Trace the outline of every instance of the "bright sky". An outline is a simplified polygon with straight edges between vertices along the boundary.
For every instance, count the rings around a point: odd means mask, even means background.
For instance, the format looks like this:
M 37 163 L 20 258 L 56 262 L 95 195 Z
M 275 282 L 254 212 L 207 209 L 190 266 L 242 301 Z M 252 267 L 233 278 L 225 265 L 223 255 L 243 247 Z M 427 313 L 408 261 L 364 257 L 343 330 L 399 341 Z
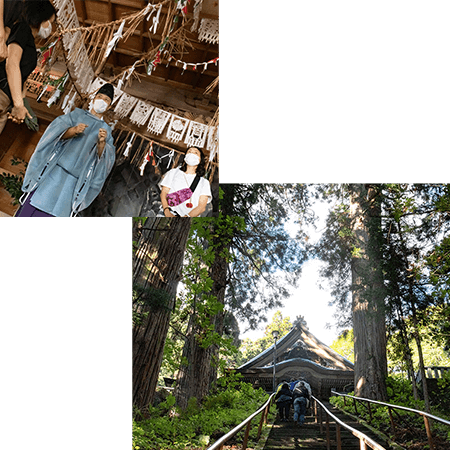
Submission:
M 327 323 L 334 324 L 334 320 L 333 315 L 335 311 L 335 307 L 328 304 L 333 300 L 327 287 L 327 283 L 321 280 L 318 272 L 322 263 L 320 260 L 311 260 L 304 264 L 298 286 L 293 292 L 292 296 L 284 301 L 284 306 L 281 310 L 284 317 L 290 317 L 292 323 L 298 315 L 302 315 L 305 319 L 310 330 L 317 338 L 327 345 L 329 345 L 337 338 L 339 331 L 333 326 L 329 329 L 326 328 Z M 317 224 L 317 230 L 310 230 L 310 237 L 313 242 L 318 240 L 323 230 L 329 205 L 317 201 L 313 208 L 315 212 L 319 217 Z M 261 325 L 259 329 L 241 333 L 241 339 L 248 338 L 254 340 L 263 336 L 265 326 L 270 323 L 276 311 L 275 309 L 268 314 L 268 322 Z M 323 289 L 319 289 L 319 281 L 322 281 Z M 293 225 L 291 233 L 295 233 Z M 245 329 L 242 324 L 241 331 Z

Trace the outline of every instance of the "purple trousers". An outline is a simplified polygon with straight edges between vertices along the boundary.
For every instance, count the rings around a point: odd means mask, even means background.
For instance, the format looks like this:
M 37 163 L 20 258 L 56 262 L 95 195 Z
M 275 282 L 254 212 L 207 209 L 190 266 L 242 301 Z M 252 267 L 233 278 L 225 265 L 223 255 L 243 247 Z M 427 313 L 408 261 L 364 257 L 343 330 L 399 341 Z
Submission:
M 30 204 L 30 202 L 33 196 L 32 192 L 27 198 L 23 205 L 20 206 L 20 207 L 15 214 L 15 217 L 55 217 L 51 215 L 36 208 Z

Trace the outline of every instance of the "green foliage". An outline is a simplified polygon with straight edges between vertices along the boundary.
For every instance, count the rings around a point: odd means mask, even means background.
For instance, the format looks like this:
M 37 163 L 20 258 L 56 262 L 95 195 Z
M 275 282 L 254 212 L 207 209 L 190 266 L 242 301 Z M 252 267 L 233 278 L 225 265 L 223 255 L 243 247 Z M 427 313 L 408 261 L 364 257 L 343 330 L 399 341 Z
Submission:
M 236 366 L 240 366 L 271 346 L 273 345 L 274 341 L 272 334 L 272 330 L 279 330 L 279 338 L 280 338 L 287 334 L 292 328 L 292 324 L 289 317 L 283 318 L 282 313 L 279 309 L 275 313 L 270 324 L 265 327 L 265 331 L 263 337 L 254 341 L 249 338 L 244 339 L 241 344 L 236 360 Z
M 390 435 L 390 419 L 388 409 L 386 406 L 371 404 L 372 419 L 371 419 L 365 402 L 357 402 L 357 412 L 355 412 L 355 407 L 352 399 L 348 399 L 338 396 L 334 396 L 330 398 L 330 403 L 342 410 L 351 414 L 356 415 L 384 433 Z M 425 403 L 423 400 L 415 401 L 413 395 L 411 383 L 406 379 L 399 376 L 390 376 L 386 379 L 388 398 L 387 403 L 423 411 L 425 410 Z M 405 411 L 397 410 L 394 414 L 394 420 L 397 425 L 402 427 L 411 426 L 419 429 L 424 430 L 424 424 L 422 416 Z M 448 408 L 440 410 L 438 406 L 432 409 L 432 414 L 442 418 L 448 420 Z M 449 393 L 444 390 L 450 385 L 450 371 L 441 382 L 444 389 L 440 394 L 448 397 Z M 444 437 L 448 432 L 448 427 L 442 426 L 435 422 L 433 426 L 435 431 L 437 431 Z
M 246 323 L 251 329 L 255 329 L 259 323 L 265 321 L 265 312 L 280 307 L 282 300 L 290 295 L 290 287 L 296 285 L 302 265 L 307 256 L 307 237 L 303 225 L 313 222 L 313 213 L 309 206 L 309 198 L 306 185 L 297 184 L 226 184 L 221 186 L 223 193 L 220 209 L 225 216 L 240 217 L 243 225 L 234 231 L 230 245 L 232 260 L 229 266 L 228 287 L 226 294 L 226 304 L 240 322 Z M 293 237 L 287 230 L 285 226 L 290 221 L 298 225 L 297 236 Z
M 346 330 L 341 333 L 336 340 L 332 343 L 330 347 L 340 355 L 347 359 L 353 363 L 354 363 L 354 336 L 353 329 L 349 329 L 351 330 Z
M 204 399 L 200 406 L 195 398 L 190 399 L 187 407 L 183 412 L 174 405 L 174 397 L 170 396 L 156 407 L 149 408 L 151 418 L 142 420 L 133 419 L 133 450 L 178 450 L 196 448 L 204 448 L 224 433 L 240 423 L 263 404 L 267 400 L 268 396 L 262 389 L 254 390 L 250 384 L 244 383 L 239 383 L 235 386 L 220 390 Z M 256 438 L 257 427 L 253 426 L 250 438 Z
M 13 175 L 5 173 L 0 174 L 0 184 L 2 184 L 11 196 L 13 199 L 12 205 L 17 205 L 21 196 L 23 195 L 22 189 L 23 179 L 25 172 L 28 163 L 21 159 L 14 157 L 11 161 L 11 165 L 15 166 L 20 164 L 24 164 L 24 170 L 21 170 L 17 175 Z
M 133 312 L 132 314 L 133 326 L 140 325 L 150 312 L 148 308 L 140 309 L 143 307 L 150 307 L 150 310 L 155 311 L 162 309 L 170 310 L 169 305 L 172 297 L 168 292 L 163 289 L 158 289 L 151 287 L 143 287 L 139 285 L 135 285 L 133 288 Z
M 445 371 L 442 377 L 442 378 L 439 379 L 437 383 L 439 388 L 440 389 L 445 391 L 450 392 L 450 371 Z
M 417 331 L 420 337 L 423 356 L 425 366 L 450 366 L 450 353 L 445 346 L 447 339 L 447 335 L 441 331 L 449 328 L 448 319 L 449 308 L 441 305 L 438 306 L 430 306 L 418 314 L 419 326 Z M 394 372 L 400 370 L 405 371 L 405 353 L 404 344 L 399 332 L 394 332 L 389 336 L 388 349 L 388 359 L 390 370 Z M 410 346 L 413 364 L 416 371 L 419 369 L 419 359 L 417 346 L 415 342 L 410 338 L 412 342 Z M 409 337 L 415 332 L 411 317 L 403 320 Z

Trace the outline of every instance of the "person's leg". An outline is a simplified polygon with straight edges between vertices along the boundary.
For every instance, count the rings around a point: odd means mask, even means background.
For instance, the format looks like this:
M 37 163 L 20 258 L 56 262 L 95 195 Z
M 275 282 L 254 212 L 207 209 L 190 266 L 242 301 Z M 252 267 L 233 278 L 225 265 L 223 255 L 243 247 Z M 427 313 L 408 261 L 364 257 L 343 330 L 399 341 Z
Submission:
M 291 404 L 290 402 L 286 402 L 284 405 L 284 418 L 286 421 L 286 423 L 289 419 L 289 411 L 291 408 Z
M 277 407 L 278 413 L 280 417 L 281 420 L 283 420 L 283 412 L 282 405 L 281 403 L 277 403 Z
M 300 411 L 300 405 L 299 400 L 300 402 L 301 397 L 297 397 L 294 401 L 293 405 L 294 407 L 294 415 L 293 419 L 295 423 L 296 421 L 297 423 L 299 415 Z
M 306 398 L 302 397 L 301 398 L 299 416 L 299 423 L 302 424 L 304 423 L 306 411 L 306 402 L 307 402 Z

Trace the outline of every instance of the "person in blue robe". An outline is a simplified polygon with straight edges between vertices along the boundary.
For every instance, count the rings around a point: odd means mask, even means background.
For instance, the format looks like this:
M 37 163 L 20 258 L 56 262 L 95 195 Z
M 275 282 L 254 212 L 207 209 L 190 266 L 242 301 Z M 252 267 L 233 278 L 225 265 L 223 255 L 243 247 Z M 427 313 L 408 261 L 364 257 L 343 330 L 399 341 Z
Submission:
M 24 194 L 21 199 L 21 206 L 15 215 L 17 217 L 46 216 L 67 217 L 73 216 L 90 205 L 100 192 L 108 175 L 111 171 L 115 160 L 115 148 L 113 144 L 112 131 L 108 124 L 103 120 L 103 114 L 109 107 L 113 100 L 114 90 L 112 85 L 108 83 L 101 87 L 94 98 L 89 111 L 77 108 L 68 114 L 57 117 L 47 128 L 39 142 L 31 158 L 26 171 L 22 187 Z

